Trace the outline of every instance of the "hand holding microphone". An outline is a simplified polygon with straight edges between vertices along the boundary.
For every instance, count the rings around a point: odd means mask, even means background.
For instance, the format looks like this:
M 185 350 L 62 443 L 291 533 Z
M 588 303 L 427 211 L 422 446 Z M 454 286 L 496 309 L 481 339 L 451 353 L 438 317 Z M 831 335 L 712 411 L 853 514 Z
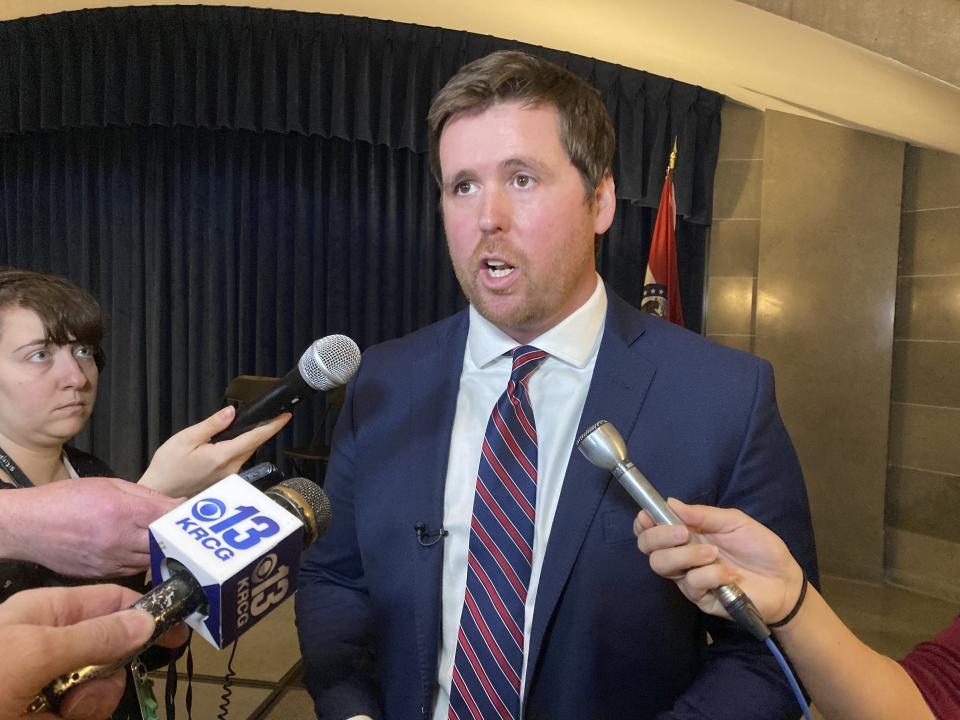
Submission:
M 0 718 L 20 718 L 29 702 L 51 678 L 87 663 L 107 663 L 127 655 L 145 642 L 155 629 L 154 621 L 145 613 L 127 609 L 140 594 L 118 585 L 100 584 L 88 586 L 33 589 L 17 593 L 0 606 L 0 645 L 17 653 L 15 661 L 6 662 L 0 670 Z M 117 707 L 125 684 L 124 673 L 120 670 L 74 690 L 65 699 L 59 710 L 64 718 L 90 719 L 106 717 Z M 187 639 L 186 629 L 181 626 L 160 639 L 160 644 L 169 647 L 181 646 Z
M 725 584 L 736 583 L 747 592 L 756 605 L 761 616 L 767 624 L 778 623 L 796 607 L 806 581 L 802 570 L 780 538 L 770 530 L 740 511 L 700 505 L 687 505 L 672 497 L 668 502 L 686 526 L 658 526 L 646 512 L 639 514 L 634 524 L 639 549 L 650 557 L 651 568 L 659 575 L 674 580 L 686 597 L 705 613 L 725 618 L 728 614 L 711 591 Z M 689 544 L 690 528 L 696 528 L 704 544 Z
M 297 365 L 261 397 L 239 409 L 233 422 L 224 430 L 213 437 L 214 442 L 229 440 L 285 412 L 291 412 L 299 402 L 319 391 L 324 391 L 346 384 L 360 366 L 360 351 L 353 340 L 343 335 L 330 335 L 315 341 L 302 355 Z
M 213 443 L 211 437 L 232 425 L 237 412 L 233 406 L 226 406 L 206 419 L 180 431 L 163 443 L 154 454 L 149 466 L 139 480 L 138 485 L 150 488 L 171 497 L 182 497 L 191 496 L 224 477 L 237 471 L 259 447 L 282 429 L 292 417 L 289 413 L 283 413 L 256 427 L 225 442 Z
M 56 678 L 29 707 L 30 713 L 56 708 L 68 692 L 84 683 L 110 676 L 141 653 L 166 631 L 184 621 L 215 647 L 223 648 L 273 610 L 296 590 L 301 551 L 327 530 L 330 520 L 330 502 L 318 485 L 302 478 L 292 478 L 262 493 L 238 475 L 232 475 L 150 524 L 151 568 L 156 586 L 131 607 L 148 611 L 155 621 L 154 635 L 118 662 L 84 667 Z
M 582 434 L 577 441 L 577 447 L 590 462 L 597 466 L 610 471 L 628 493 L 650 516 L 657 525 L 685 526 L 683 521 L 644 476 L 626 456 L 626 446 L 620 433 L 607 421 L 601 420 Z M 750 598 L 735 584 L 731 582 L 717 586 L 711 590 L 729 615 L 743 628 L 760 641 L 769 637 L 770 632 Z M 695 533 L 688 533 L 689 544 L 698 544 L 703 541 Z

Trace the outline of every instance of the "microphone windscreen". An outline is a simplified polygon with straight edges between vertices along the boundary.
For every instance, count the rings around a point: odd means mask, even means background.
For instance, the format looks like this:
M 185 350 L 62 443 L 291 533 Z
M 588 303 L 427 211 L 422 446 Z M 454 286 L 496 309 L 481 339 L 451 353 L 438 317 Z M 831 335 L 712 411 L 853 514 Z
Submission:
M 343 335 L 331 335 L 316 340 L 303 354 L 298 364 L 299 371 L 304 381 L 314 390 L 323 391 L 346 384 L 359 367 L 361 356 L 358 346 L 351 338 Z
M 305 548 L 329 529 L 331 517 L 331 505 L 328 496 L 316 483 L 305 478 L 295 477 L 286 480 L 268 489 L 265 494 L 277 503 L 301 519 L 304 525 L 304 544 Z

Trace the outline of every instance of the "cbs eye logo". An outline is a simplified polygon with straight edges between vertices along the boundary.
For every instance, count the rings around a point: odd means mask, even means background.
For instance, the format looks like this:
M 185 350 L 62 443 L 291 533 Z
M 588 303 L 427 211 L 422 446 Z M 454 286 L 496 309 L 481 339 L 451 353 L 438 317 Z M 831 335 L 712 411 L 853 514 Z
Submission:
M 259 510 L 255 506 L 243 505 L 236 507 L 230 516 L 224 502 L 215 498 L 203 498 L 194 504 L 191 511 L 194 518 L 203 523 L 213 523 L 208 529 L 210 533 L 221 535 L 224 543 L 237 550 L 244 550 L 254 547 L 263 539 L 276 535 L 280 529 L 278 523 L 266 515 L 259 515 Z M 245 529 L 239 529 L 235 527 L 244 521 L 248 521 Z
M 282 602 L 290 593 L 289 567 L 285 565 L 280 565 L 276 553 L 270 553 L 259 562 L 252 573 L 251 580 L 254 586 L 250 593 L 251 599 L 251 613 L 255 616 L 260 616 Z
M 226 513 L 226 505 L 221 501 L 214 498 L 203 499 L 194 504 L 192 511 L 194 518 L 201 522 L 211 522 L 221 519 Z

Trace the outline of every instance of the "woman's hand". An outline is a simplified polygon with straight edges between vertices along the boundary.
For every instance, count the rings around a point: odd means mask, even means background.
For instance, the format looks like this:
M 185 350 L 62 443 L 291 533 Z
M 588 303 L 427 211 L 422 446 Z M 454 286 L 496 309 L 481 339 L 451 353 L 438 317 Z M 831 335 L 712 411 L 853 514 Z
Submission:
M 152 488 L 171 496 L 192 496 L 220 479 L 237 471 L 258 448 L 283 428 L 293 415 L 286 413 L 233 439 L 212 443 L 211 438 L 229 426 L 235 417 L 235 408 L 227 406 L 208 418 L 177 433 L 168 439 L 155 453 L 148 468 L 139 481 L 140 485 Z
M 798 599 L 804 581 L 802 571 L 781 539 L 774 533 L 739 510 L 687 504 L 671 498 L 668 502 L 687 526 L 655 525 L 646 512 L 641 512 L 634 521 L 634 532 L 637 536 L 639 549 L 650 557 L 651 568 L 659 575 L 675 581 L 682 592 L 703 611 L 719 617 L 729 617 L 720 602 L 710 591 L 722 585 L 734 582 L 751 598 L 767 623 L 776 622 L 788 614 Z M 703 544 L 687 544 L 691 530 L 701 536 Z

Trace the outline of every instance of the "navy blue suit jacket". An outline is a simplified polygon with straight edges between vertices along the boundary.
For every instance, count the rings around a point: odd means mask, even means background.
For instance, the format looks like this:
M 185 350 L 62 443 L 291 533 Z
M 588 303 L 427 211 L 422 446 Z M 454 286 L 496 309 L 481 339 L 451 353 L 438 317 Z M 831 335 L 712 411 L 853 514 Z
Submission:
M 442 542 L 426 548 L 419 544 L 413 526 L 420 520 L 433 530 L 442 526 L 445 476 L 469 316 L 466 311 L 406 337 L 367 349 L 338 422 L 326 484 L 333 506 L 332 528 L 305 555 L 296 603 L 305 679 L 321 719 L 363 714 L 405 720 L 429 717 L 436 685 L 440 623 Z M 712 718 L 733 720 L 795 718 L 800 714 L 785 681 L 764 647 L 728 622 L 702 615 L 670 582 L 655 575 L 636 547 L 631 525 L 638 508 L 610 475 L 588 463 L 573 446 L 541 573 L 531 633 L 524 710 L 526 720 L 573 718 Z M 798 462 L 775 405 L 772 371 L 767 361 L 719 346 L 631 307 L 608 290 L 608 313 L 603 337 L 578 433 L 602 418 L 611 421 L 627 440 L 630 458 L 663 494 L 692 502 L 740 508 L 775 530 L 816 582 L 814 547 L 806 495 Z

